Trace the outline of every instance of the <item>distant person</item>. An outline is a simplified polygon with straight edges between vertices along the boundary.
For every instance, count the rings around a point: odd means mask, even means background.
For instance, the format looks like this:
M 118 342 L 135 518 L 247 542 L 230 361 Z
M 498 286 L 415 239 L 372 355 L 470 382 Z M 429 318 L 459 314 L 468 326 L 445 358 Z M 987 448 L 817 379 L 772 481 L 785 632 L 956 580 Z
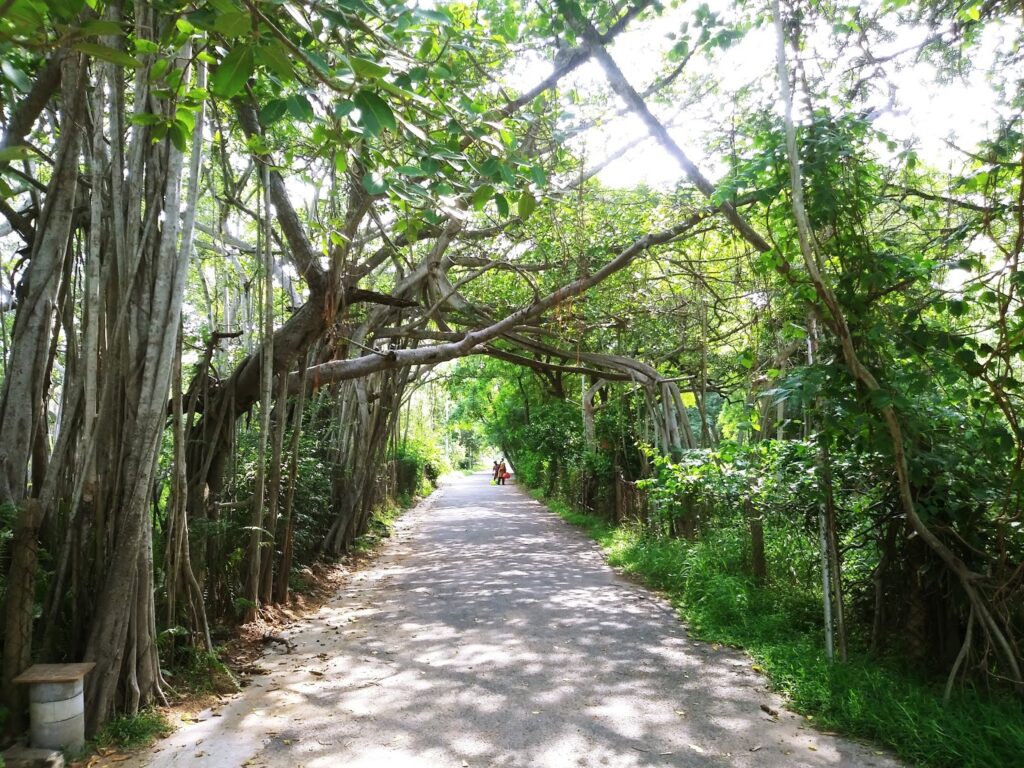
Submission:
M 497 476 L 497 481 L 499 485 L 505 485 L 505 481 L 510 476 L 507 470 L 506 464 L 503 458 L 498 465 Z
M 499 461 L 495 460 L 493 463 L 492 472 L 492 480 L 496 483 L 499 477 Z

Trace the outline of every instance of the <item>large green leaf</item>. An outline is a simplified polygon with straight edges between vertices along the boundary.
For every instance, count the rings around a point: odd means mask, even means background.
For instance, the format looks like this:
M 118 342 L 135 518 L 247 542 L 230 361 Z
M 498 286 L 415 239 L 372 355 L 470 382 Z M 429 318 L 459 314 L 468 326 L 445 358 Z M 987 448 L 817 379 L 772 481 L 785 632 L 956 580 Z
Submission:
M 260 47 L 258 54 L 259 63 L 275 74 L 282 82 L 289 82 L 294 79 L 294 68 L 287 52 L 279 42 L 275 40 L 268 44 Z
M 73 48 L 94 58 L 113 63 L 122 66 L 134 68 L 140 66 L 139 60 L 123 51 L 104 45 L 82 41 L 74 42 Z
M 265 126 L 271 125 L 283 118 L 288 110 L 286 101 L 282 99 L 271 99 L 260 109 L 259 116 L 260 123 Z
M 375 136 L 385 129 L 395 130 L 397 126 L 394 114 L 388 104 L 375 93 L 365 89 L 358 92 L 353 100 L 360 113 L 359 123 L 369 135 Z
M 352 56 L 350 60 L 353 69 L 359 77 L 374 79 L 382 77 L 390 72 L 390 69 L 371 60 L 356 56 Z
M 304 122 L 310 122 L 316 117 L 312 106 L 308 98 L 303 94 L 293 94 L 286 99 L 287 111 L 297 120 Z
M 249 14 L 239 10 L 235 10 L 220 14 L 216 18 L 214 25 L 214 30 L 228 38 L 236 38 L 247 34 L 252 28 L 252 19 Z
M 509 204 L 504 195 L 499 194 L 494 197 L 494 199 L 499 215 L 504 218 L 508 216 L 510 211 Z
M 384 193 L 388 187 L 388 183 L 379 172 L 367 172 L 362 179 L 362 186 L 370 195 L 378 195 Z
M 537 201 L 529 191 L 523 191 L 518 200 L 518 216 L 524 220 L 528 219 L 537 206 Z
M 238 93 L 242 89 L 255 68 L 254 56 L 252 47 L 248 45 L 242 45 L 232 49 L 211 76 L 211 89 L 214 95 L 224 98 L 230 98 Z
M 8 162 L 17 160 L 26 159 L 32 156 L 32 152 L 29 147 L 22 145 L 17 145 L 13 146 L 0 148 L 0 162 Z

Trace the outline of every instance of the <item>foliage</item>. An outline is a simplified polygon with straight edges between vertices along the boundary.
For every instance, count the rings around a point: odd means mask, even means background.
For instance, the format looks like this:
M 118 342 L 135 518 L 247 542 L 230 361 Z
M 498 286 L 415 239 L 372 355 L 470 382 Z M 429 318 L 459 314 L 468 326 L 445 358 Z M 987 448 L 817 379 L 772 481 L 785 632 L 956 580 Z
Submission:
M 397 492 L 400 498 L 408 500 L 417 495 L 427 495 L 435 488 L 441 475 L 448 471 L 448 463 L 440 446 L 429 440 L 415 440 L 401 443 L 394 454 L 397 476 Z

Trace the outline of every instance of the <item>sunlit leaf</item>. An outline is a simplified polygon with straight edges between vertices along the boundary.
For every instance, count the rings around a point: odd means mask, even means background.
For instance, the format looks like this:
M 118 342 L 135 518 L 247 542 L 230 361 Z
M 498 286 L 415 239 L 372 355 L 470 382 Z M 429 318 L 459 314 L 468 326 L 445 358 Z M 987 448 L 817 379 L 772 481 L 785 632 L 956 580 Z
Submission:
M 224 98 L 230 98 L 238 93 L 243 87 L 253 72 L 255 67 L 253 50 L 251 46 L 243 45 L 232 49 L 211 76 L 211 91 L 217 96 Z
M 375 93 L 365 89 L 358 92 L 353 100 L 360 113 L 359 122 L 370 136 L 375 136 L 385 129 L 395 130 L 397 126 L 394 114 L 388 104 Z

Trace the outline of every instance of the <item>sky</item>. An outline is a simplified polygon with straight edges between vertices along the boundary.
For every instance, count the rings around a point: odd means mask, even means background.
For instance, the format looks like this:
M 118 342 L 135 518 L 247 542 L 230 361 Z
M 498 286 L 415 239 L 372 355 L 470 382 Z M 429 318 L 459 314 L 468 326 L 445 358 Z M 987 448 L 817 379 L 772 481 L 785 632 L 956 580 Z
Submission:
M 949 138 L 961 147 L 972 148 L 988 134 L 1002 107 L 984 75 L 1001 38 L 1013 31 L 990 25 L 974 52 L 974 67 L 969 79 L 940 82 L 934 67 L 926 61 L 914 62 L 909 54 L 901 58 L 899 67 L 888 67 L 896 98 L 895 109 L 881 114 L 875 124 L 898 142 L 912 141 L 921 161 L 942 171 L 963 161 L 960 155 L 946 143 Z M 753 30 L 729 50 L 718 53 L 712 62 L 696 56 L 687 67 L 696 76 L 712 77 L 726 93 L 754 81 L 775 90 L 775 37 L 772 25 Z M 662 67 L 664 53 L 674 44 L 668 36 L 693 14 L 694 3 L 684 3 L 678 8 L 667 10 L 662 16 L 637 24 L 618 37 L 610 52 L 638 91 L 655 79 Z M 630 187 L 642 184 L 662 188 L 674 186 L 683 176 L 677 165 L 656 142 L 649 140 L 600 172 L 598 179 L 609 187 Z M 684 112 L 685 126 L 671 129 L 672 136 L 688 151 L 707 176 L 718 178 L 725 168 L 703 152 L 700 136 L 710 129 L 708 110 L 728 110 L 728 102 L 716 97 Z M 590 131 L 578 147 L 594 164 L 609 155 L 613 149 L 647 133 L 639 118 L 629 115 L 615 119 L 602 129 Z M 592 60 L 581 67 L 567 83 L 586 93 L 607 89 L 603 71 Z M 894 29 L 894 39 L 873 49 L 876 57 L 902 50 L 928 37 L 924 28 Z M 548 63 L 534 60 L 516 68 L 512 85 L 523 90 L 542 79 L 551 69 Z M 731 3 L 718 0 L 709 5 L 726 16 L 731 14 Z M 828 49 L 826 36 L 822 34 L 812 46 Z M 664 121 L 667 114 L 664 106 L 649 104 Z M 879 95 L 878 107 L 888 100 Z

